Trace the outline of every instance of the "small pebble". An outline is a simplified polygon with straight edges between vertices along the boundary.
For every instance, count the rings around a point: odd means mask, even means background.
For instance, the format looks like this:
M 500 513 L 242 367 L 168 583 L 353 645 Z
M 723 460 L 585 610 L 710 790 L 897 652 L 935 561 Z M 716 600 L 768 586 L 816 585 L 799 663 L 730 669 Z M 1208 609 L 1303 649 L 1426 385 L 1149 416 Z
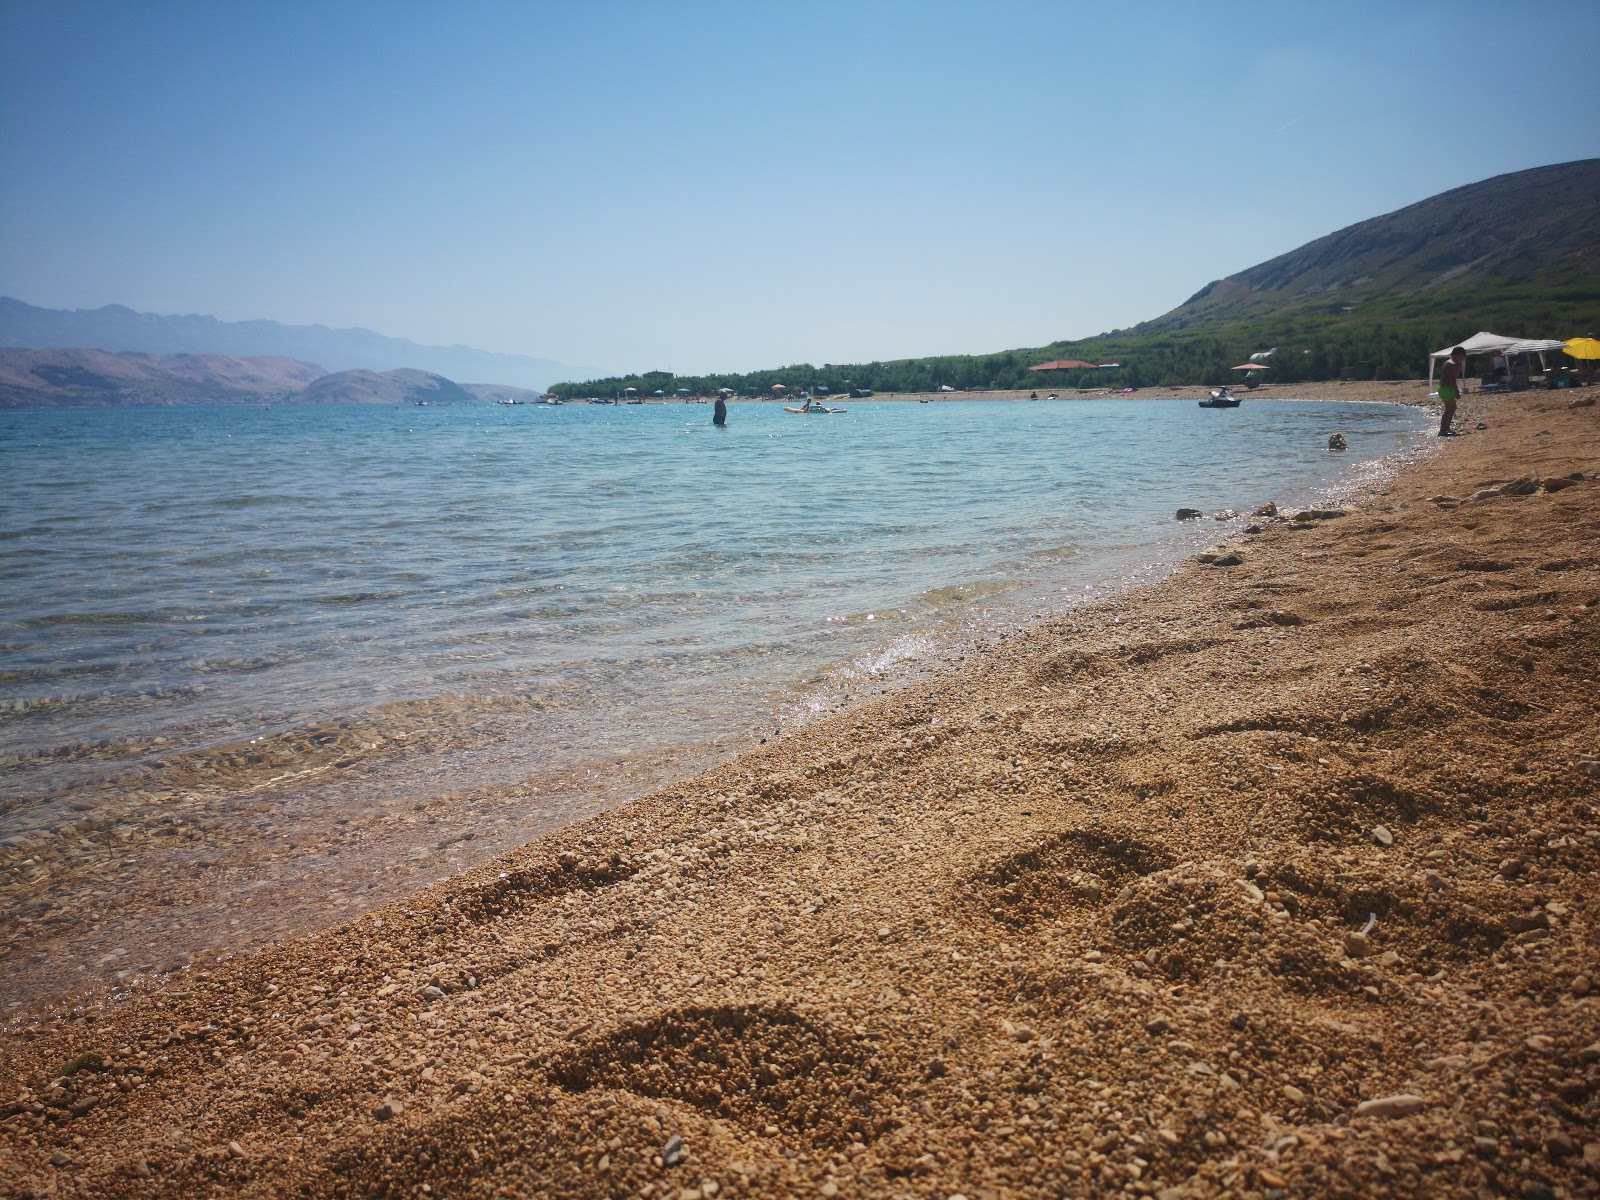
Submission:
M 1403 1093 L 1384 1097 L 1369 1099 L 1359 1103 L 1355 1110 L 1354 1116 L 1395 1117 L 1409 1115 L 1418 1111 L 1425 1106 L 1426 1101 L 1423 1097 L 1407 1093 Z

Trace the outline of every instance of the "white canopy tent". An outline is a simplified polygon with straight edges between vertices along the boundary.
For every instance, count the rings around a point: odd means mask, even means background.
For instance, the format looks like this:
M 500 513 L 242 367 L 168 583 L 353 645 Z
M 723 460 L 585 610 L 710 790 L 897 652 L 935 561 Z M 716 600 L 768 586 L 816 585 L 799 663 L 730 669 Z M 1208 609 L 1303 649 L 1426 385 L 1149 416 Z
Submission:
M 1559 340 L 1545 339 L 1523 339 L 1507 337 L 1482 330 L 1470 338 L 1439 350 L 1430 355 L 1429 383 L 1433 381 L 1435 366 L 1449 357 L 1457 345 L 1463 348 L 1468 356 L 1490 354 L 1498 351 L 1509 356 L 1515 354 L 1539 353 L 1541 366 L 1545 366 L 1544 353 L 1550 350 L 1562 349 L 1564 343 Z

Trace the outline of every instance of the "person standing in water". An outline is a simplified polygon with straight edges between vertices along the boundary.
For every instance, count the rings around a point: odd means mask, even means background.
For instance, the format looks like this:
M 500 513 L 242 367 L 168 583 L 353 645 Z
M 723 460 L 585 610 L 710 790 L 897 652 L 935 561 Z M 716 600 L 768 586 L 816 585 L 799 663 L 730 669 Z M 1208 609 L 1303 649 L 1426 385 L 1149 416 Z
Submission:
M 725 397 L 719 395 L 715 401 L 713 415 L 713 425 L 719 427 L 726 426 L 727 408 Z
M 1459 436 L 1450 428 L 1456 409 L 1462 368 L 1465 362 L 1466 353 L 1463 347 L 1457 346 L 1452 351 L 1441 370 L 1438 395 L 1443 407 L 1443 411 L 1438 436 Z

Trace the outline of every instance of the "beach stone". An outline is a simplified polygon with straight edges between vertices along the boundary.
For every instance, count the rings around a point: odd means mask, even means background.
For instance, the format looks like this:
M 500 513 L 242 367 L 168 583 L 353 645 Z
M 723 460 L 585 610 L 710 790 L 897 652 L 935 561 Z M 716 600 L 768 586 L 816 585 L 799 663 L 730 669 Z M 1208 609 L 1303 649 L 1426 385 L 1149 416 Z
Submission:
M 1596 397 L 1592 395 L 1584 395 L 1569 401 L 1567 407 L 1571 409 L 1594 407 L 1596 403 Z
M 1272 501 L 1268 501 L 1259 506 L 1254 510 L 1253 515 L 1263 517 L 1272 517 L 1277 515 L 1278 511 L 1276 504 Z
M 1377 825 L 1371 831 L 1371 838 L 1374 843 L 1382 847 L 1388 847 L 1393 845 L 1394 839 L 1392 832 L 1386 827 L 1382 825 Z
M 1590 993 L 1593 987 L 1591 979 L 1586 975 L 1577 975 L 1573 980 L 1570 986 L 1570 990 L 1574 996 L 1582 997 Z
M 1306 522 L 1326 520 L 1341 518 L 1347 514 L 1344 510 L 1333 510 L 1307 509 L 1294 514 L 1291 520 L 1295 522 Z
M 73 1117 L 82 1117 L 99 1104 L 100 1100 L 98 1096 L 90 1095 L 82 1098 L 72 1104 L 69 1111 Z
M 1158 1036 L 1167 1032 L 1170 1030 L 1170 1025 L 1165 1019 L 1158 1017 L 1149 1020 L 1145 1023 L 1144 1027 L 1147 1033 L 1152 1036 Z
M 1272 624 L 1287 627 L 1298 626 L 1304 623 L 1304 619 L 1298 614 L 1288 610 L 1269 610 L 1268 619 Z
M 1538 490 L 1541 480 L 1537 471 L 1533 471 L 1501 486 L 1498 490 L 1502 495 L 1511 496 L 1519 496 L 1528 495 Z
M 1242 565 L 1244 561 L 1243 557 L 1237 552 L 1231 552 L 1219 556 L 1212 560 L 1210 565 L 1221 567 L 1228 567 Z
M 1350 958 L 1362 958 L 1371 953 L 1372 947 L 1369 937 L 1364 933 L 1357 931 L 1351 931 L 1344 936 L 1344 948 Z
M 674 1134 L 664 1145 L 661 1154 L 663 1165 L 669 1167 L 677 1165 L 682 1159 L 684 1155 L 684 1145 L 682 1137 Z
M 1201 510 L 1185 507 L 1177 510 L 1175 519 L 1182 521 L 1201 518 L 1203 514 Z
M 388 1097 L 373 1109 L 373 1116 L 380 1121 L 387 1121 L 402 1114 L 405 1106 L 399 1099 Z
M 1418 1111 L 1427 1104 L 1423 1097 L 1408 1092 L 1394 1095 L 1366 1100 L 1357 1105 L 1354 1113 L 1356 1117 L 1367 1116 L 1389 1118 L 1409 1115 Z
M 1331 451 L 1343 451 L 1348 449 L 1348 443 L 1342 434 L 1336 433 L 1328 438 L 1327 449 Z
M 237 1140 L 232 1140 L 227 1143 L 227 1150 L 230 1156 L 235 1158 L 242 1159 L 248 1157 L 247 1152 Z

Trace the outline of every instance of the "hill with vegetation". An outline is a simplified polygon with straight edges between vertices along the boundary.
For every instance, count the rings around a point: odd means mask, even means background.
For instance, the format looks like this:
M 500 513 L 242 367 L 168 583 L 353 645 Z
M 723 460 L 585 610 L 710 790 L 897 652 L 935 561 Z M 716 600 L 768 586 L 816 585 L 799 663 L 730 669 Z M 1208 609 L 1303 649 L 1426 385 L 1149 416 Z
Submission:
M 662 372 L 553 384 L 556 394 L 613 396 L 632 386 L 642 392 L 731 388 L 743 394 L 760 394 L 781 383 L 791 390 L 869 388 L 882 392 L 932 391 L 938 388 L 1039 390 L 1226 382 L 1251 353 L 1273 349 L 1269 377 L 1280 382 L 1422 377 L 1430 352 L 1485 328 L 1512 336 L 1565 338 L 1600 331 L 1600 158 L 1511 173 L 1462 187 L 1339 231 L 1198 290 L 1186 303 L 1149 322 L 1091 338 L 974 356 L 929 357 L 854 364 L 797 364 L 755 372 L 684 376 Z M 1028 369 L 1041 362 L 1073 359 L 1122 364 L 1114 370 L 1090 366 L 1042 373 Z

